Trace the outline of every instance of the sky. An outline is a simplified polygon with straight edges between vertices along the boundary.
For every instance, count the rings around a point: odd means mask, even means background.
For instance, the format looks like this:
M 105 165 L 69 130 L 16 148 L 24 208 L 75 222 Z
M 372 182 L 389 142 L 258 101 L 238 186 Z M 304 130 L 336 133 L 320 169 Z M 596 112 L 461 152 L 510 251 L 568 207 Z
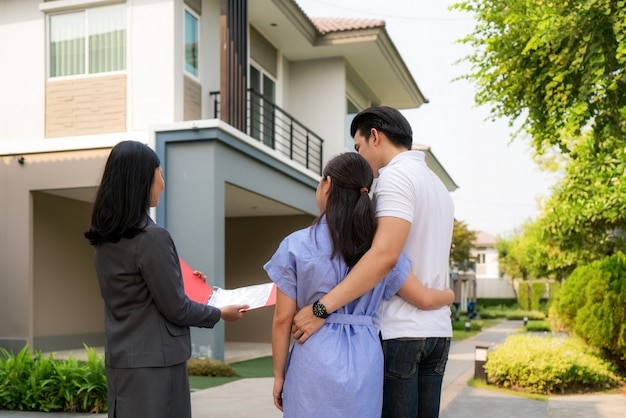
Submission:
M 309 17 L 342 17 L 380 19 L 386 21 L 386 29 L 422 92 L 429 102 L 416 109 L 401 110 L 413 127 L 415 143 L 429 145 L 433 153 L 460 188 L 451 194 L 455 204 L 455 218 L 466 223 L 470 229 L 504 237 L 512 235 L 526 220 L 535 219 L 539 212 L 539 201 L 549 195 L 556 176 L 541 171 L 533 160 L 529 138 L 521 137 L 512 141 L 511 136 L 516 128 L 509 127 L 508 120 L 491 121 L 488 106 L 479 107 L 474 103 L 475 87 L 467 81 L 453 81 L 458 77 L 469 72 L 469 64 L 454 64 L 471 52 L 471 47 L 455 42 L 473 31 L 474 22 L 471 15 L 447 9 L 455 1 L 445 0 L 295 0 Z

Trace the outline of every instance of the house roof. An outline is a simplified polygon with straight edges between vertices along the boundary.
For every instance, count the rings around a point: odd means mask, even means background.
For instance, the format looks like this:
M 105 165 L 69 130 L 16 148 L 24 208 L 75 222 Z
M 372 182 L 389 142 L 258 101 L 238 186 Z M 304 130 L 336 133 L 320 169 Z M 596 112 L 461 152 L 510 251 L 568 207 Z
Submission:
M 457 190 L 458 186 L 447 172 L 443 166 L 437 159 L 432 151 L 430 146 L 422 144 L 413 144 L 412 149 L 422 151 L 426 154 L 425 160 L 428 166 L 440 179 L 444 184 L 446 186 L 447 190 L 451 192 Z
M 336 18 L 311 18 L 311 21 L 322 35 L 333 32 L 339 32 L 375 28 L 382 28 L 386 26 L 384 20 L 370 19 Z
M 367 93 L 373 105 L 387 105 L 401 109 L 416 108 L 427 101 L 386 30 L 383 20 L 331 18 L 309 18 L 294 0 L 256 0 L 248 3 L 248 14 L 251 25 L 276 47 L 284 57 L 291 61 L 301 61 L 340 57 L 347 61 L 347 77 Z
M 490 234 L 483 231 L 475 231 L 476 233 L 476 238 L 473 243 L 475 247 L 481 246 L 484 247 L 492 247 L 495 245 L 496 241 L 496 237 Z

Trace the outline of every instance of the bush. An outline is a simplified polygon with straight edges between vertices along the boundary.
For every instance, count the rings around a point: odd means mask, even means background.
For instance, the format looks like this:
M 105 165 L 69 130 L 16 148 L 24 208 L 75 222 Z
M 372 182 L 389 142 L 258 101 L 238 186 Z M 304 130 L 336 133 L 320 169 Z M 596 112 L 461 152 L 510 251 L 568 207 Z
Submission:
M 531 294 L 530 307 L 531 310 L 536 311 L 540 310 L 540 304 L 541 298 L 546 290 L 546 285 L 545 281 L 541 280 L 535 280 L 530 283 Z
M 471 331 L 481 331 L 483 327 L 484 323 L 482 321 L 478 320 L 470 320 L 472 321 L 468 321 L 471 325 Z M 460 321 L 456 321 L 452 322 L 452 326 L 453 330 L 465 330 L 465 322 L 467 321 L 461 320 Z
M 519 305 L 522 310 L 530 310 L 530 303 L 528 295 L 528 288 L 529 286 L 527 281 L 519 281 L 517 290 L 518 300 Z
M 192 358 L 187 361 L 187 367 L 189 375 L 196 376 L 207 376 L 230 377 L 236 377 L 237 375 L 235 370 L 233 367 L 218 360 L 212 359 Z
M 492 309 L 479 309 L 479 314 L 482 319 L 488 319 L 505 318 L 506 316 L 506 311 L 504 310 Z
M 504 310 L 517 308 L 518 304 L 517 303 L 517 299 L 513 298 L 477 298 L 477 305 L 484 308 L 494 308 Z
M 531 332 L 550 332 L 551 328 L 549 323 L 545 321 L 529 321 L 526 326 L 526 331 Z
M 563 285 L 557 311 L 561 320 L 577 334 L 591 344 L 604 350 L 620 362 L 622 367 L 626 369 L 626 256 L 620 252 L 589 265 L 576 268 Z
M 604 390 L 617 386 L 621 383 L 620 379 L 615 373 L 612 365 L 599 357 L 598 353 L 578 339 L 569 338 L 546 337 L 523 335 L 514 335 L 509 337 L 489 355 L 485 368 L 490 383 L 509 388 L 544 394 L 582 392 Z
M 84 412 L 97 413 L 106 412 L 107 406 L 107 388 L 104 361 L 94 350 L 87 347 L 87 362 L 80 362 L 73 358 L 65 360 L 54 360 L 52 355 L 43 358 L 40 352 L 33 353 L 25 346 L 20 352 L 14 355 L 0 348 L 0 409 L 51 412 Z
M 544 320 L 546 317 L 545 313 L 538 311 L 516 310 L 506 312 L 506 318 L 509 320 L 523 320 L 525 316 L 529 320 Z

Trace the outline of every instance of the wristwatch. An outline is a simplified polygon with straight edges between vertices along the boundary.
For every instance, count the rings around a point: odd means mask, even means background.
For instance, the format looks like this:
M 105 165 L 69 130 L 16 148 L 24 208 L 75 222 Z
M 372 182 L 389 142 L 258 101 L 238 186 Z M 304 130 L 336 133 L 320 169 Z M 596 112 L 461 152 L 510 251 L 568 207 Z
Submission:
M 312 306 L 312 309 L 314 316 L 324 319 L 325 319 L 330 315 L 327 311 L 325 305 L 318 300 L 318 301 L 314 302 Z

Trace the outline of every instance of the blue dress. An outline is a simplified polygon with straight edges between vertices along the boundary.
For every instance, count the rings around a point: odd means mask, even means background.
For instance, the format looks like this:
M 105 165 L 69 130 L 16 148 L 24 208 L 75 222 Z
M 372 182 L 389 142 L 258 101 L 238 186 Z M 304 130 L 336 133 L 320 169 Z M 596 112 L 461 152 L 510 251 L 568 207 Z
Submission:
M 297 343 L 293 345 L 286 368 L 283 396 L 284 417 L 362 418 L 366 417 L 379 418 L 382 410 L 383 368 L 383 357 L 378 332 L 378 306 L 383 298 L 388 299 L 395 295 L 404 282 L 410 270 L 410 261 L 403 254 L 393 270 L 372 290 L 330 315 L 322 328 L 302 344 Z M 282 292 L 296 301 L 297 309 L 313 303 L 334 288 L 349 273 L 349 268 L 340 257 L 332 258 L 332 246 L 327 225 L 323 217 L 317 225 L 292 233 L 283 240 L 276 252 L 264 267 L 270 278 Z

